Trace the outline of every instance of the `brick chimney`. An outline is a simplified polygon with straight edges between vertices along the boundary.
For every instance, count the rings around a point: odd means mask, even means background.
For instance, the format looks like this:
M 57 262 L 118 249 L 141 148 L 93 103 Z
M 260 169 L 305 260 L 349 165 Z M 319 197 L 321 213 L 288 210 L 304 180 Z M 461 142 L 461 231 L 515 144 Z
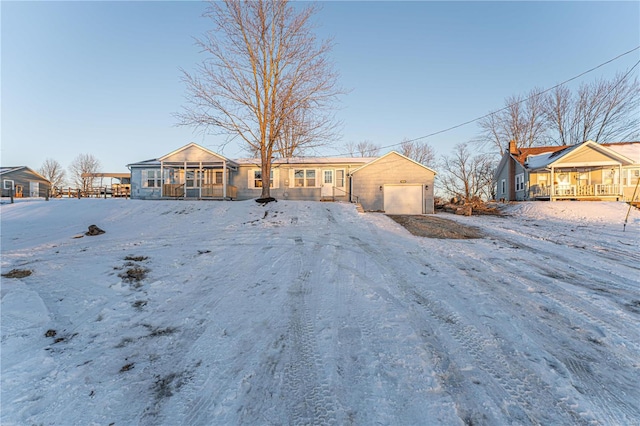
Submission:
M 517 154 L 518 152 L 517 146 L 515 140 L 511 140 L 510 139 L 508 148 L 510 154 Z

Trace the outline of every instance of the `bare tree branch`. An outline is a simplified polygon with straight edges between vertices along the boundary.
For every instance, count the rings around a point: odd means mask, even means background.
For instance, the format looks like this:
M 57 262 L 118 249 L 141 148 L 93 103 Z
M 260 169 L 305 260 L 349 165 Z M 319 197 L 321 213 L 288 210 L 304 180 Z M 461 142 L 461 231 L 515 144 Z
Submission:
M 486 154 L 471 155 L 468 144 L 462 143 L 456 145 L 450 156 L 443 156 L 439 167 L 441 171 L 440 183 L 443 189 L 448 195 L 458 197 L 467 200 L 477 197 L 488 199 L 493 198 L 494 189 L 493 174 L 496 165 L 494 156 Z
M 345 146 L 348 153 L 351 157 L 374 157 L 379 155 L 380 147 L 368 140 L 365 140 L 357 143 L 353 142 L 348 142 Z
M 287 0 L 263 0 L 247 1 L 226 0 L 219 2 L 211 2 L 204 16 L 212 21 L 213 29 L 197 42 L 207 57 L 193 74 L 183 70 L 183 80 L 187 88 L 187 103 L 177 117 L 180 125 L 191 126 L 206 132 L 239 136 L 244 140 L 247 150 L 261 156 L 262 176 L 269 176 L 272 158 L 291 156 L 330 140 L 336 128 L 332 112 L 335 101 L 343 91 L 337 84 L 337 76 L 327 58 L 332 46 L 330 41 L 319 43 L 312 32 L 311 18 L 317 9 L 312 6 L 301 9 L 292 7 Z M 262 198 L 270 197 L 269 185 L 262 185 Z
M 517 141 L 519 147 L 528 147 L 546 144 L 545 134 L 547 127 L 543 113 L 544 98 L 541 94 L 542 90 L 536 88 L 525 96 L 511 96 L 505 99 L 505 108 L 480 120 L 479 125 L 481 129 L 481 134 L 479 138 L 481 145 L 488 145 L 496 148 L 500 153 L 508 146 L 508 142 L 512 140 Z
M 61 188 L 65 183 L 66 175 L 66 171 L 62 167 L 59 162 L 51 158 L 47 158 L 42 165 L 38 171 L 44 177 L 51 182 L 52 190 L 54 187 Z
M 631 79 L 630 72 L 617 74 L 612 80 L 600 80 L 587 84 L 582 84 L 574 97 L 568 89 L 560 87 L 548 95 L 545 102 L 545 116 L 552 132 L 557 134 L 557 140 L 562 144 L 570 145 L 590 140 L 597 142 L 635 140 L 640 136 L 640 88 L 637 78 Z
M 436 163 L 436 154 L 433 148 L 427 142 L 412 141 L 404 139 L 400 146 L 399 152 L 403 155 L 411 159 L 428 167 L 434 167 Z
M 72 162 L 69 167 L 70 175 L 78 189 L 85 193 L 89 191 L 93 186 L 95 178 L 82 177 L 82 174 L 87 173 L 97 173 L 100 167 L 100 161 L 91 154 L 79 154 Z

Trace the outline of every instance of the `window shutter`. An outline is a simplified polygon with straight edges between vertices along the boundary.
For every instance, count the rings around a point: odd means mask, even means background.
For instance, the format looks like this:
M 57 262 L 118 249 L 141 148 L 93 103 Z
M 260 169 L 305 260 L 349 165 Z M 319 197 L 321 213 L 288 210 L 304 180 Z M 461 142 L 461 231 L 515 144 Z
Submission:
M 248 177 L 248 179 L 247 188 L 252 189 L 254 189 L 254 169 L 249 169 L 247 173 Z

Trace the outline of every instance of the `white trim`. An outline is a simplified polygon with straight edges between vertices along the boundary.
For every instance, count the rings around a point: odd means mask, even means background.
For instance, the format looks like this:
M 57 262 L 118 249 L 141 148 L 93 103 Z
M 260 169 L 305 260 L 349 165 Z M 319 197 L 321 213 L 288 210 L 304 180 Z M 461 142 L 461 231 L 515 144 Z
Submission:
M 321 169 L 311 168 L 297 167 L 291 169 L 290 176 L 291 176 L 290 183 L 290 188 L 316 188 L 321 187 L 321 182 L 319 181 L 323 178 Z M 296 179 L 295 172 L 298 171 L 303 171 L 303 185 L 300 186 L 296 185 Z M 307 172 L 314 171 L 314 185 L 308 185 L 309 176 Z
M 382 156 L 375 159 L 375 160 L 371 161 L 364 165 L 350 172 L 353 174 L 365 168 L 366 167 L 379 161 L 390 155 L 395 154 L 402 158 L 407 160 L 434 173 L 434 175 L 437 175 L 437 172 L 432 169 L 405 156 L 395 151 L 390 151 L 390 152 Z
M 7 190 L 11 190 L 15 189 L 15 184 L 14 180 L 8 179 L 4 179 L 3 182 L 3 189 Z M 11 182 L 11 187 L 7 187 L 7 183 L 10 182 Z
M 525 187 L 525 184 L 524 173 L 520 173 L 515 176 L 515 191 L 517 192 L 524 191 Z
M 141 188 L 161 188 L 163 179 L 162 178 L 162 169 L 154 168 L 145 169 L 141 170 Z M 148 185 L 149 180 L 153 180 L 155 185 L 151 186 Z M 153 172 L 153 177 L 149 177 L 149 172 Z
M 194 147 L 203 151 L 208 154 L 213 156 L 224 162 L 230 163 L 234 166 L 237 166 L 237 163 L 222 156 L 212 151 L 197 144 L 192 142 L 167 154 L 157 159 L 161 162 L 174 155 L 180 152 L 189 148 Z
M 248 170 L 247 175 L 248 180 L 247 183 L 247 189 L 261 189 L 261 187 L 255 186 L 255 172 L 261 172 L 261 168 L 253 168 Z M 271 168 L 272 177 L 269 178 L 273 180 L 273 185 L 269 187 L 272 189 L 279 189 L 279 168 Z

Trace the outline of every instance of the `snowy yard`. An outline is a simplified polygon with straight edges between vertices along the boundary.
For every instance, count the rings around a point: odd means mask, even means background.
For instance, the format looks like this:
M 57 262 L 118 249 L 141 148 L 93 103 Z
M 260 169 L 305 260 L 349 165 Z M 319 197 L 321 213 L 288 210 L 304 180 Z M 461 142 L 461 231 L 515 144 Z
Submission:
M 508 217 L 465 217 L 437 215 L 481 228 L 484 239 L 447 240 L 416 237 L 383 214 L 360 214 L 349 204 L 280 201 L 263 207 L 253 202 L 181 202 L 87 199 L 43 200 L 1 205 L 2 274 L 17 269 L 33 272 L 25 278 L 1 278 L 1 425 L 71 425 L 354 424 L 359 425 L 640 424 L 640 212 L 633 210 L 624 233 L 625 203 L 525 203 L 508 207 Z M 79 238 L 92 223 L 107 233 Z

